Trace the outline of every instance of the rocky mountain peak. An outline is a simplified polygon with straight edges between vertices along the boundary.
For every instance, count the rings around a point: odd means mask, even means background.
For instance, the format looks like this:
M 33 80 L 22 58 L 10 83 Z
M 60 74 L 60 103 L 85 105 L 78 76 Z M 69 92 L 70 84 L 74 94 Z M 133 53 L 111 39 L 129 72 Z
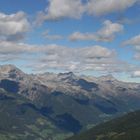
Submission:
M 23 72 L 15 66 L 10 64 L 6 65 L 1 65 L 0 68 L 0 74 L 3 78 L 3 76 L 9 78 L 13 78 L 22 77 L 24 77 L 22 76 L 26 74 Z
M 65 73 L 59 73 L 58 76 L 59 78 L 64 79 L 76 79 L 76 75 L 72 72 L 69 72 Z
M 6 64 L 8 65 L 0 65 L 0 72 L 4 72 L 7 73 L 11 71 L 15 70 L 18 71 L 16 70 L 20 71 L 22 71 L 15 66 L 10 64 Z
M 61 77 L 65 76 L 66 77 L 70 77 L 75 76 L 73 72 L 67 72 L 65 73 L 59 73 L 58 76 Z

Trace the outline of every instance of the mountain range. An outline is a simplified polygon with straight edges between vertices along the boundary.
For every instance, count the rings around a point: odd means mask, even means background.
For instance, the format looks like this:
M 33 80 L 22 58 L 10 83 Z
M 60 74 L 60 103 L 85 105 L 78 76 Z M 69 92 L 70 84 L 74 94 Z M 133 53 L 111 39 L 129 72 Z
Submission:
M 24 134 L 27 134 L 25 139 L 37 139 L 44 140 L 48 139 L 53 140 L 61 140 L 74 134 L 76 134 L 86 130 L 98 124 L 123 115 L 129 112 L 134 111 L 140 109 L 140 84 L 136 83 L 128 83 L 117 80 L 112 75 L 108 75 L 99 77 L 84 76 L 76 75 L 72 72 L 55 74 L 56 73 L 31 74 L 27 74 L 22 71 L 16 67 L 12 65 L 2 65 L 0 68 L 0 102 L 2 110 L 1 111 L 0 118 L 7 118 L 9 121 L 5 130 L 1 121 L 0 124 L 0 131 L 3 137 L 6 137 L 5 133 L 8 133 L 8 140 L 13 138 L 14 140 L 17 139 Z M 20 133 L 13 136 L 10 134 L 19 126 Z M 17 123 L 11 120 L 18 120 Z M 27 130 L 30 129 L 29 132 L 24 130 Z M 40 124 L 36 123 L 39 121 Z M 24 127 L 21 126 L 24 124 Z M 11 128 L 10 130 L 7 128 Z

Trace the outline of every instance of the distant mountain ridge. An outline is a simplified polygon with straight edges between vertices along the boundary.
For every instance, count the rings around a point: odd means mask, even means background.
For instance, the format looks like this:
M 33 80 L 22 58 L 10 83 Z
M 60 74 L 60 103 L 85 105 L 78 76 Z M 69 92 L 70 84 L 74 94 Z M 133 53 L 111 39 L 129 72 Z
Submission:
M 128 112 L 133 111 L 140 109 L 140 84 L 132 83 L 127 83 L 119 81 L 110 75 L 97 78 L 96 77 L 78 76 L 72 73 L 72 72 L 56 74 L 52 73 L 36 74 L 27 74 L 23 72 L 19 69 L 12 65 L 4 65 L 0 67 L 0 87 L 9 93 L 18 95 L 23 97 L 31 101 L 33 105 L 34 105 L 41 109 L 41 113 L 44 117 L 49 118 L 52 123 L 59 129 L 64 132 L 76 134 L 102 122 L 106 121 L 124 114 Z

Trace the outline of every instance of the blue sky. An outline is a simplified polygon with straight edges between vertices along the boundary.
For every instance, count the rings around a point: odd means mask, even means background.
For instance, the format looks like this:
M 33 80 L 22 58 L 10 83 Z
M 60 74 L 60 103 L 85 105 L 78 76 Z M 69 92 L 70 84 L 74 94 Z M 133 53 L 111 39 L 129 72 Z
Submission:
M 51 71 L 56 72 L 61 72 L 72 71 L 76 73 L 98 76 L 105 74 L 112 74 L 117 78 L 126 81 L 140 82 L 140 27 L 139 29 L 140 22 L 140 0 L 87 0 L 89 1 L 83 0 L 32 0 L 28 1 L 18 0 L 0 0 L 0 45 L 1 49 L 0 54 L 0 64 L 14 64 L 26 72 L 31 73 Z

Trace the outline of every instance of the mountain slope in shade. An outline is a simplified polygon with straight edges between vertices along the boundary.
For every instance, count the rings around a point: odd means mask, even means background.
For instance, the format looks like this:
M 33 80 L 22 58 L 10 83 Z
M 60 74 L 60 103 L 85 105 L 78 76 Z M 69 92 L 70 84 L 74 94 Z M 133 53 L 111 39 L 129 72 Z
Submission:
M 0 90 L 0 140 L 44 140 L 48 139 L 55 140 L 61 140 L 72 134 L 66 133 L 68 132 L 63 131 L 54 124 L 50 119 L 43 115 L 42 110 L 39 108 L 38 108 L 28 100 L 24 98 L 19 95 L 14 94 L 6 92 L 1 89 Z
M 140 111 L 136 111 L 128 114 L 124 116 L 110 121 L 103 124 L 97 126 L 91 129 L 86 132 L 84 132 L 78 135 L 67 139 L 68 140 L 139 140 L 140 138 Z

